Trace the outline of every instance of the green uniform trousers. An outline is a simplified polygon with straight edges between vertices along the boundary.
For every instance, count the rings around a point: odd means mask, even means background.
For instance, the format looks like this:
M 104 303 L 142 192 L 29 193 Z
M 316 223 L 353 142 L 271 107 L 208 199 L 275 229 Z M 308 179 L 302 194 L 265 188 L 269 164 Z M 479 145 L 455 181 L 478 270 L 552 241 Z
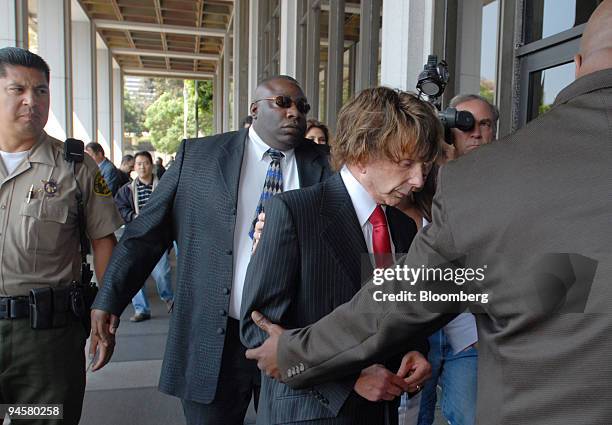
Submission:
M 38 419 L 34 420 L 12 420 L 20 425 L 77 425 L 80 419 L 85 387 L 85 355 L 84 350 L 86 338 L 85 331 L 81 323 L 76 321 L 63 328 L 40 330 L 31 330 L 29 318 L 13 320 L 0 320 L 0 404 L 63 404 L 63 420 Z

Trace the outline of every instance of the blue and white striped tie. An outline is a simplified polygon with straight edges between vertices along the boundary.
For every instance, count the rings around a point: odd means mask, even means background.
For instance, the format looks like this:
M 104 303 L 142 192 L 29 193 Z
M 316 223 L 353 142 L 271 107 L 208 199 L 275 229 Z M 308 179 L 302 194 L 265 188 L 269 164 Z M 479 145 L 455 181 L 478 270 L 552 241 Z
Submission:
M 270 148 L 266 153 L 272 158 L 267 171 L 261 195 L 256 209 L 255 214 L 249 233 L 249 237 L 253 239 L 255 225 L 257 222 L 259 214 L 264 211 L 264 202 L 273 196 L 283 191 L 283 177 L 280 162 L 284 155 L 283 153 L 277 150 Z

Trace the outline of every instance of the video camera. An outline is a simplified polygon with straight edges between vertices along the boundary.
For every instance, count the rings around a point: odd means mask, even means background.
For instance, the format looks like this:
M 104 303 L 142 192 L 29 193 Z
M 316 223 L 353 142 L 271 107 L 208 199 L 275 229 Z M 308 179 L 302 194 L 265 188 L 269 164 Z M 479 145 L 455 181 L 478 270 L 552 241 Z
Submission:
M 424 94 L 428 102 L 435 106 L 438 111 L 438 116 L 444 127 L 446 132 L 452 128 L 457 128 L 462 131 L 469 131 L 474 127 L 475 123 L 473 115 L 467 111 L 458 111 L 454 108 L 448 107 L 443 111 L 441 111 L 441 98 L 449 79 L 448 64 L 443 60 L 438 63 L 438 59 L 436 55 L 428 55 L 428 60 L 418 77 L 418 81 L 416 87 L 420 99 Z

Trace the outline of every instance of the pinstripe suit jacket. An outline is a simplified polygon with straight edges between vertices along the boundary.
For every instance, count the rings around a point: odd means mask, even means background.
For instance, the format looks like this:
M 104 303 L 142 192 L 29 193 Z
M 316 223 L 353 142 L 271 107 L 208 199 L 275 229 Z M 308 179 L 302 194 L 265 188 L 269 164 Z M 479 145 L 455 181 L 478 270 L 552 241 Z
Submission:
M 119 315 L 129 303 L 134 294 L 140 289 L 164 251 L 176 240 L 180 251 L 177 261 L 177 288 L 160 381 L 160 391 L 196 402 L 209 403 L 214 399 L 224 344 L 233 272 L 232 252 L 241 164 L 248 130 L 209 137 L 184 141 L 177 154 L 175 162 L 164 175 L 142 213 L 128 226 L 111 259 L 104 277 L 104 283 L 93 307 Z M 320 182 L 330 174 L 326 148 L 306 140 L 295 149 L 300 185 L 307 186 Z
M 250 319 L 251 311 L 258 310 L 275 322 L 289 328 L 304 326 L 314 322 L 351 298 L 371 275 L 372 268 L 366 244 L 350 197 L 338 173 L 322 183 L 308 188 L 277 195 L 266 204 L 266 224 L 260 244 L 248 267 L 243 295 L 241 317 L 241 336 L 245 346 L 254 347 L 263 342 L 265 336 Z M 263 376 L 258 413 L 258 424 L 264 425 L 308 422 L 309 425 L 336 424 L 383 424 L 388 403 L 372 403 L 362 398 L 352 391 L 357 376 L 303 390 L 296 390 Z M 397 253 L 406 252 L 417 230 L 414 222 L 398 210 L 388 207 L 387 214 L 391 232 Z M 390 370 L 399 366 L 397 358 L 388 365 Z M 425 351 L 423 342 L 415 348 Z M 397 420 L 396 408 L 392 416 Z

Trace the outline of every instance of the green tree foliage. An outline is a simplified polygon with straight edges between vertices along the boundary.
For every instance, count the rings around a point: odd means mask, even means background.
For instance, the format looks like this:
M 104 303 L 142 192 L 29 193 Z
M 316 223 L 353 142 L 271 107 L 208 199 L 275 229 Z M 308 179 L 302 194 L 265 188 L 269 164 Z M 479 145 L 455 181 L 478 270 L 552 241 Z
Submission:
M 199 81 L 198 86 L 198 134 L 203 135 L 211 135 L 213 132 L 213 90 L 212 81 L 208 80 L 206 81 Z M 195 82 L 189 81 L 188 89 L 190 94 L 190 105 L 195 103 Z M 195 118 L 194 116 L 193 127 L 194 136 L 196 134 L 195 127 Z M 193 88 L 193 95 L 191 95 L 192 91 Z
M 149 129 L 151 142 L 157 151 L 171 154 L 176 152 L 183 137 L 183 118 L 184 111 L 183 106 L 182 81 L 180 86 L 171 82 L 155 81 L 155 87 L 161 95 L 146 110 L 145 126 Z M 212 83 L 208 81 L 198 83 L 198 103 L 199 133 L 205 135 L 212 135 Z M 196 137 L 195 122 L 195 81 L 186 81 L 189 110 L 188 115 L 188 137 Z
M 168 153 L 175 153 L 183 137 L 183 98 L 175 96 L 171 93 L 165 92 L 146 109 L 146 115 L 145 126 L 149 129 L 151 142 L 157 151 Z
M 183 80 L 160 78 L 152 78 L 147 81 L 146 86 L 151 89 L 156 93 L 160 95 L 163 93 L 170 93 L 176 96 L 182 96 L 183 86 Z
M 125 131 L 129 133 L 134 133 L 138 135 L 147 130 L 144 126 L 145 116 L 145 108 L 142 102 L 132 98 L 128 91 L 124 91 L 124 119 Z
M 546 104 L 542 101 L 538 109 L 538 115 L 541 115 L 547 112 L 552 108 L 552 104 Z
M 481 79 L 480 84 L 480 92 L 479 94 L 490 102 L 494 104 L 494 96 L 495 86 L 494 81 Z

